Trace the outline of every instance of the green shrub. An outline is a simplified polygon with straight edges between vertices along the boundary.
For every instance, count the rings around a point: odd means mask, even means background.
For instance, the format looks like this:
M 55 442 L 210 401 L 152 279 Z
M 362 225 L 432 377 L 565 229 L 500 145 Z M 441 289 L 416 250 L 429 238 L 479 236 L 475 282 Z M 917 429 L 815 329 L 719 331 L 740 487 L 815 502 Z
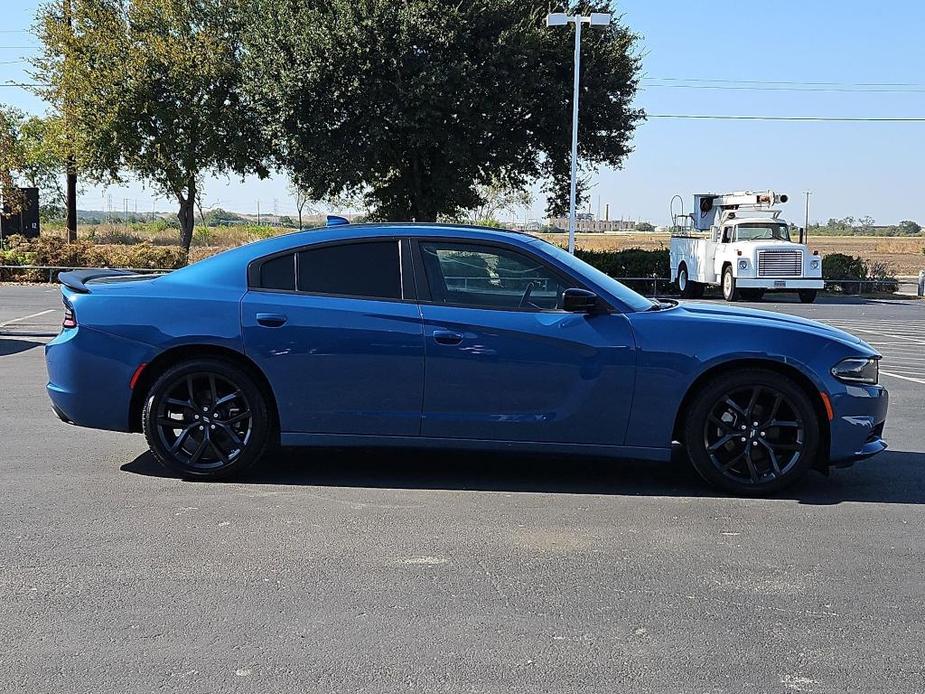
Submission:
M 653 293 L 653 280 L 623 280 L 628 277 L 643 278 L 667 278 L 670 274 L 670 261 L 668 249 L 648 250 L 633 248 L 619 251 L 601 251 L 576 249 L 576 256 L 606 274 L 619 280 L 636 291 L 649 294 Z
M 892 273 L 892 269 L 884 263 L 878 262 L 868 265 L 862 258 L 839 253 L 825 255 L 823 259 L 822 272 L 828 290 L 848 294 L 857 294 L 863 291 L 885 292 L 892 293 L 898 290 L 898 282 Z

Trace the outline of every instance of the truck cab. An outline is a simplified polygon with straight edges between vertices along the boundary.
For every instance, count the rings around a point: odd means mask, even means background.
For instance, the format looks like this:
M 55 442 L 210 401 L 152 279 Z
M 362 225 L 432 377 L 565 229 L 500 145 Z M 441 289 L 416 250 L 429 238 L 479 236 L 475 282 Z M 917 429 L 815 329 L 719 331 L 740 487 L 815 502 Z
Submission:
M 706 286 L 721 286 L 726 301 L 735 301 L 739 299 L 760 300 L 766 291 L 796 291 L 805 304 L 815 300 L 818 290 L 823 288 L 821 258 L 804 243 L 804 233 L 780 218 L 780 211 L 772 208 L 774 204 L 787 201 L 787 196 L 769 192 L 763 193 L 704 194 L 695 196 L 695 212 L 683 216 L 684 224 L 679 224 L 675 214 L 675 228 L 671 241 L 671 280 L 677 284 L 683 297 L 698 298 Z

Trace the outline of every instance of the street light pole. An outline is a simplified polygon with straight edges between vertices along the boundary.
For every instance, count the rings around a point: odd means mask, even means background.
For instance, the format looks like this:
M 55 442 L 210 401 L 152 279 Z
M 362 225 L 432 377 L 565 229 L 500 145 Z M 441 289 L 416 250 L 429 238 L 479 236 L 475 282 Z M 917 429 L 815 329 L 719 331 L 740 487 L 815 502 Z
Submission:
M 564 13 L 552 13 L 547 16 L 547 27 L 564 26 L 569 23 L 575 24 L 574 54 L 573 106 L 572 117 L 571 170 L 569 212 L 569 231 L 568 250 L 570 254 L 575 254 L 575 234 L 577 218 L 577 183 L 578 149 L 579 107 L 580 83 L 580 52 L 582 24 L 588 24 L 594 26 L 608 26 L 612 20 L 612 15 L 607 13 L 593 13 L 589 16 L 576 15 L 570 16 Z

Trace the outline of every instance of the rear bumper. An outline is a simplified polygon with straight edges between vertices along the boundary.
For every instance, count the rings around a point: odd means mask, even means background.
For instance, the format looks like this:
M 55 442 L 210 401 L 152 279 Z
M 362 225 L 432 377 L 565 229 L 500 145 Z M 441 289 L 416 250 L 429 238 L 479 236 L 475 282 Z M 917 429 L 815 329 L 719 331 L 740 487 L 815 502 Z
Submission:
M 759 288 L 771 290 L 789 290 L 812 289 L 820 290 L 824 289 L 824 281 L 820 278 L 806 279 L 808 278 L 737 278 L 736 285 L 739 288 Z
M 842 391 L 830 395 L 834 416 L 831 424 L 830 461 L 833 465 L 841 466 L 876 455 L 886 449 L 887 445 L 882 436 L 888 408 L 889 398 L 887 390 L 881 386 L 852 385 L 843 387 Z
M 129 431 L 129 412 L 132 393 L 130 382 L 135 370 L 140 363 L 149 361 L 153 351 L 146 345 L 81 326 L 75 329 L 65 329 L 44 348 L 49 379 L 46 389 L 56 415 L 65 422 L 86 427 L 117 431 Z

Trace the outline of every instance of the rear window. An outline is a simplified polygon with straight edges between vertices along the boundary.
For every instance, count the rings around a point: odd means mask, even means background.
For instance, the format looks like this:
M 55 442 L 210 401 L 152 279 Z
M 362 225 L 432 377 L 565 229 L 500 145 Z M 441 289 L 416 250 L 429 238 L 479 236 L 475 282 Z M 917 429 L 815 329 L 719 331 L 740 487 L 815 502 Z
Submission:
M 402 296 L 399 248 L 397 239 L 389 241 L 345 244 L 305 250 L 299 253 L 298 268 L 298 289 L 305 292 L 346 296 L 401 300 Z
M 287 290 L 295 290 L 295 273 L 294 254 L 288 254 L 263 262 L 260 267 L 259 286 L 264 289 Z

